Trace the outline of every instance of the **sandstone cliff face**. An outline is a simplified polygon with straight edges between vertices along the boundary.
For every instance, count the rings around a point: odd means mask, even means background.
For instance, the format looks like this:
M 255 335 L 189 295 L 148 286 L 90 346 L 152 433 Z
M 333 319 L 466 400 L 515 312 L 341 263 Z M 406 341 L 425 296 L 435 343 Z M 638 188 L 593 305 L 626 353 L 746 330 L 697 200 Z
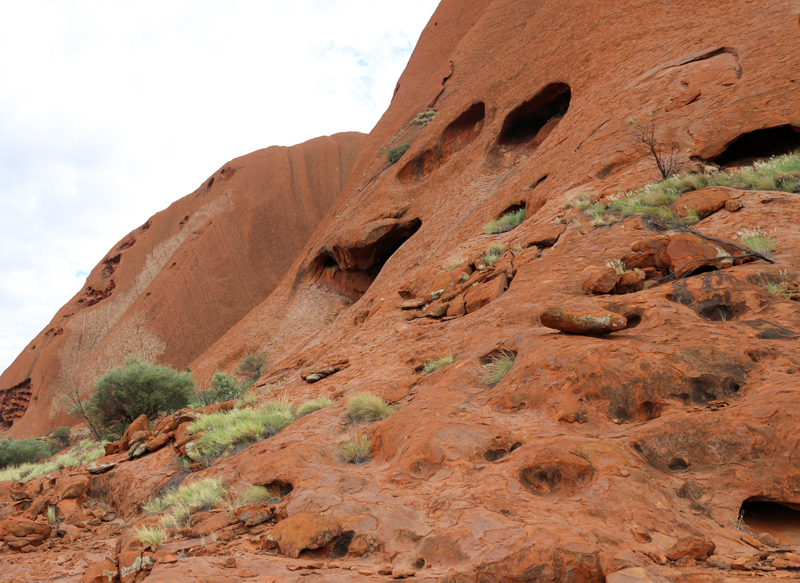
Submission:
M 49 326 L 38 335 L 0 378 L 0 424 L 18 438 L 37 436 L 72 421 L 58 406 L 57 397 L 76 386 L 90 392 L 94 378 L 131 355 L 181 368 L 187 365 L 273 290 L 347 181 L 364 136 L 353 132 L 318 138 L 297 146 L 267 148 L 228 162 L 193 193 L 174 203 L 117 243 L 89 275 L 85 287 L 56 314 Z
M 191 365 L 205 375 L 221 362 L 232 368 L 244 343 L 265 348 L 276 362 L 259 384 L 285 379 L 280 389 L 293 399 L 323 396 L 338 399 L 362 390 L 379 391 L 400 410 L 365 429 L 375 444 L 374 461 L 360 469 L 337 460 L 337 444 L 350 434 L 341 403 L 206 471 L 230 482 L 292 483 L 288 512 L 323 511 L 360 535 L 371 536 L 386 555 L 439 568 L 453 581 L 598 580 L 621 564 L 640 565 L 644 552 L 663 553 L 679 537 L 703 532 L 729 551 L 741 543 L 731 526 L 745 501 L 766 500 L 788 505 L 800 503 L 796 488 L 797 342 L 800 324 L 799 304 L 766 294 L 746 278 L 762 271 L 798 270 L 800 208 L 796 194 L 730 191 L 744 208 L 713 213 L 698 225 L 705 233 L 730 240 L 742 228 L 776 229 L 779 246 L 775 267 L 758 262 L 686 278 L 627 295 L 590 297 L 580 287 L 587 278 L 653 235 L 636 219 L 598 228 L 574 214 L 583 228 L 564 224 L 566 204 L 584 193 L 599 196 L 640 186 L 659 178 L 652 159 L 631 144 L 631 126 L 657 119 L 660 141 L 677 141 L 690 167 L 764 157 L 800 146 L 800 59 L 786 39 L 799 37 L 798 8 L 781 2 L 645 2 L 587 3 L 444 0 L 424 32 L 387 112 L 367 140 L 348 187 L 278 289 Z M 511 249 L 505 282 L 494 278 L 445 307 L 444 317 L 409 319 L 402 302 L 432 302 L 431 294 L 461 280 L 446 270 L 460 260 L 477 258 L 494 242 Z M 565 335 L 540 326 L 539 313 L 556 303 L 627 314 L 628 328 L 605 338 Z M 501 348 L 518 352 L 512 373 L 492 389 L 481 378 L 481 365 Z M 526 207 L 528 220 L 508 234 L 484 235 L 486 223 L 521 205 Z M 312 385 L 300 375 L 346 359 L 350 366 Z M 457 362 L 431 375 L 419 376 L 417 367 L 431 358 L 453 354 Z M 406 141 L 412 146 L 396 164 L 389 166 L 382 148 Z M 425 128 L 408 122 L 430 107 L 439 113 Z M 716 307 L 732 317 L 713 317 Z

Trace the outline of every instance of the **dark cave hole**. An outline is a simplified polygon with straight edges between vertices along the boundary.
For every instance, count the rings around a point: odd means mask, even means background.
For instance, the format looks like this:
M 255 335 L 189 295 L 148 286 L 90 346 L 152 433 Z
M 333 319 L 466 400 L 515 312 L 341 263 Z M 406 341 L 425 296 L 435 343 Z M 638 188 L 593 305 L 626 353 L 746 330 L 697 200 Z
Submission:
M 794 152 L 800 148 L 800 128 L 788 124 L 771 128 L 757 130 L 741 135 L 728 145 L 722 154 L 710 160 L 722 167 L 731 167 L 748 165 L 755 161 Z
M 280 493 L 280 497 L 283 498 L 289 494 L 293 491 L 293 486 L 290 482 L 274 481 L 264 485 L 265 488 L 270 489 L 275 489 Z
M 741 520 L 738 526 L 746 528 L 754 534 L 768 533 L 773 536 L 778 544 L 800 545 L 800 510 L 794 508 L 795 504 L 769 501 L 750 498 L 742 503 L 739 514 Z
M 211 177 L 207 185 L 207 188 L 211 188 L 213 185 L 214 181 L 214 177 Z
M 689 461 L 681 457 L 676 457 L 668 464 L 668 468 L 673 471 L 684 471 L 688 470 L 689 466 Z
M 735 309 L 730 306 L 724 305 L 717 305 L 708 307 L 700 311 L 700 316 L 709 321 L 723 322 L 735 319 L 737 314 Z
M 634 328 L 641 324 L 642 320 L 641 314 L 633 313 L 631 314 L 626 314 L 625 316 L 627 321 L 625 329 L 629 329 Z
M 373 242 L 363 246 L 355 246 L 345 249 L 335 248 L 331 251 L 325 250 L 315 261 L 315 269 L 318 281 L 348 298 L 349 302 L 355 302 L 365 294 L 391 256 L 409 239 L 418 231 L 422 223 L 419 218 L 408 221 L 395 223 L 390 230 Z
M 344 557 L 349 550 L 350 545 L 355 535 L 355 531 L 344 531 L 330 543 L 328 557 L 336 559 Z
M 424 568 L 425 564 L 425 560 L 423 557 L 419 557 L 415 560 L 414 564 L 414 568 L 418 570 Z
M 661 416 L 662 407 L 661 403 L 650 401 L 644 401 L 638 406 L 636 414 L 639 419 L 645 421 L 649 421 L 657 418 Z
M 567 112 L 570 104 L 571 96 L 571 91 L 568 85 L 561 83 L 555 83 L 547 86 L 535 96 L 517 107 L 509 113 L 504 122 L 498 140 L 498 144 L 505 149 L 518 150 L 528 154 L 533 153 L 550 134 Z
M 509 448 L 502 447 L 494 449 L 490 449 L 485 452 L 483 456 L 487 461 L 492 462 L 499 460 L 503 458 L 510 453 L 521 447 L 522 444 L 518 442 L 514 442 Z

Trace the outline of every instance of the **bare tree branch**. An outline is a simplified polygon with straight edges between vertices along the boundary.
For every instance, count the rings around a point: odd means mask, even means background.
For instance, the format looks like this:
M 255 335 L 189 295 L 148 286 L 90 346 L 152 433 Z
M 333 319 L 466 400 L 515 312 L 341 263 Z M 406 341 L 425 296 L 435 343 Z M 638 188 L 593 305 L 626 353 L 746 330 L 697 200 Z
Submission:
M 677 141 L 662 142 L 657 137 L 657 122 L 654 120 L 647 123 L 631 128 L 632 142 L 640 148 L 652 155 L 656 163 L 658 169 L 663 179 L 666 180 L 676 173 L 684 160 L 680 151 L 680 146 Z

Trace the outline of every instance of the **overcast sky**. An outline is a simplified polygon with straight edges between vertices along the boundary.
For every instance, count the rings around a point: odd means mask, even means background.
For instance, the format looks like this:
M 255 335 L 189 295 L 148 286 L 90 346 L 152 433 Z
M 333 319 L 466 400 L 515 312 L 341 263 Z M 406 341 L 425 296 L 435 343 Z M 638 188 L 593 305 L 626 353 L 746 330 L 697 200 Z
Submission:
M 368 133 L 388 106 L 396 83 L 421 32 L 439 0 L 406 0 L 401 4 L 372 0 L 214 1 L 206 0 L 66 1 L 26 0 L 0 3 L 0 172 L 0 367 L 3 371 L 64 303 L 82 288 L 86 275 L 119 239 L 175 200 L 195 190 L 211 174 L 230 159 L 270 145 L 292 145 L 318 136 L 353 130 Z

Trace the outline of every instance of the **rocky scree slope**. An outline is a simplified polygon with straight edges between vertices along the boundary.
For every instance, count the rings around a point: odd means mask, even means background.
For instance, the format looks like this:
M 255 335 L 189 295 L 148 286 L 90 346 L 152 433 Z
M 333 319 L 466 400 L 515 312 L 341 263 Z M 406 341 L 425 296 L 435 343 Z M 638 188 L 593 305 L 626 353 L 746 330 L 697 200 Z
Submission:
M 391 106 L 364 144 L 347 187 L 276 290 L 190 364 L 201 376 L 237 362 L 244 346 L 267 350 L 275 363 L 253 390 L 297 402 L 322 395 L 335 403 L 295 422 L 274 436 L 186 475 L 169 446 L 111 469 L 91 492 L 134 520 L 139 505 L 171 485 L 211 478 L 234 490 L 248 484 L 277 487 L 285 493 L 264 530 L 234 533 L 213 552 L 232 553 L 260 576 L 294 580 L 298 565 L 331 579 L 393 575 L 450 581 L 724 581 L 733 568 L 772 577 L 793 561 L 800 534 L 797 506 L 797 343 L 800 326 L 799 303 L 761 288 L 759 278 L 795 277 L 800 261 L 798 193 L 775 190 L 700 189 L 673 204 L 697 212 L 699 232 L 732 242 L 743 229 L 764 228 L 777 242 L 773 262 L 727 260 L 728 248 L 708 250 L 694 234 L 660 232 L 642 216 L 595 218 L 569 205 L 582 198 L 605 202 L 659 178 L 652 157 L 631 140 L 632 128 L 655 121 L 660 143 L 677 142 L 688 171 L 748 162 L 798 149 L 800 60 L 790 41 L 800 36 L 800 8 L 784 2 L 649 2 L 585 3 L 442 0 L 400 80 Z M 382 420 L 355 423 L 346 414 L 346 398 L 363 390 L 379 393 L 398 410 Z M 541 325 L 544 312 L 608 318 L 608 334 L 567 334 Z M 357 434 L 372 442 L 372 459 L 361 466 L 345 463 L 339 445 Z M 510 372 L 493 387 L 485 381 L 483 365 L 502 349 L 517 355 Z M 508 233 L 485 234 L 486 223 L 524 206 L 527 220 Z M 182 568 L 223 577 L 223 563 L 183 556 Z M 307 547 L 263 549 L 291 528 L 306 537 Z M 384 150 L 401 142 L 411 146 L 395 164 L 388 164 Z M 455 362 L 423 376 L 424 363 L 449 355 Z M 643 263 L 620 273 L 606 265 L 622 258 Z M 157 562 L 148 579 L 176 572 Z M 486 259 L 490 245 L 504 247 L 492 265 Z M 428 123 L 412 122 L 429 109 L 437 113 Z M 130 535 L 120 534 L 115 551 L 123 552 Z M 122 485 L 143 483 L 120 499 Z M 615 278 L 610 288 L 602 284 L 610 268 Z M 698 257 L 700 270 L 682 269 Z
M 148 360 L 183 369 L 250 310 L 270 294 L 346 183 L 365 135 L 353 132 L 318 138 L 292 147 L 272 147 L 229 161 L 193 192 L 161 211 L 114 246 L 88 276 L 84 288 L 57 313 L 46 329 L 36 336 L 0 378 L 0 428 L 17 438 L 35 437 L 50 432 L 54 427 L 75 423 L 59 404 L 59 396 L 78 388 L 84 396 L 93 390 L 94 379 L 132 354 Z

